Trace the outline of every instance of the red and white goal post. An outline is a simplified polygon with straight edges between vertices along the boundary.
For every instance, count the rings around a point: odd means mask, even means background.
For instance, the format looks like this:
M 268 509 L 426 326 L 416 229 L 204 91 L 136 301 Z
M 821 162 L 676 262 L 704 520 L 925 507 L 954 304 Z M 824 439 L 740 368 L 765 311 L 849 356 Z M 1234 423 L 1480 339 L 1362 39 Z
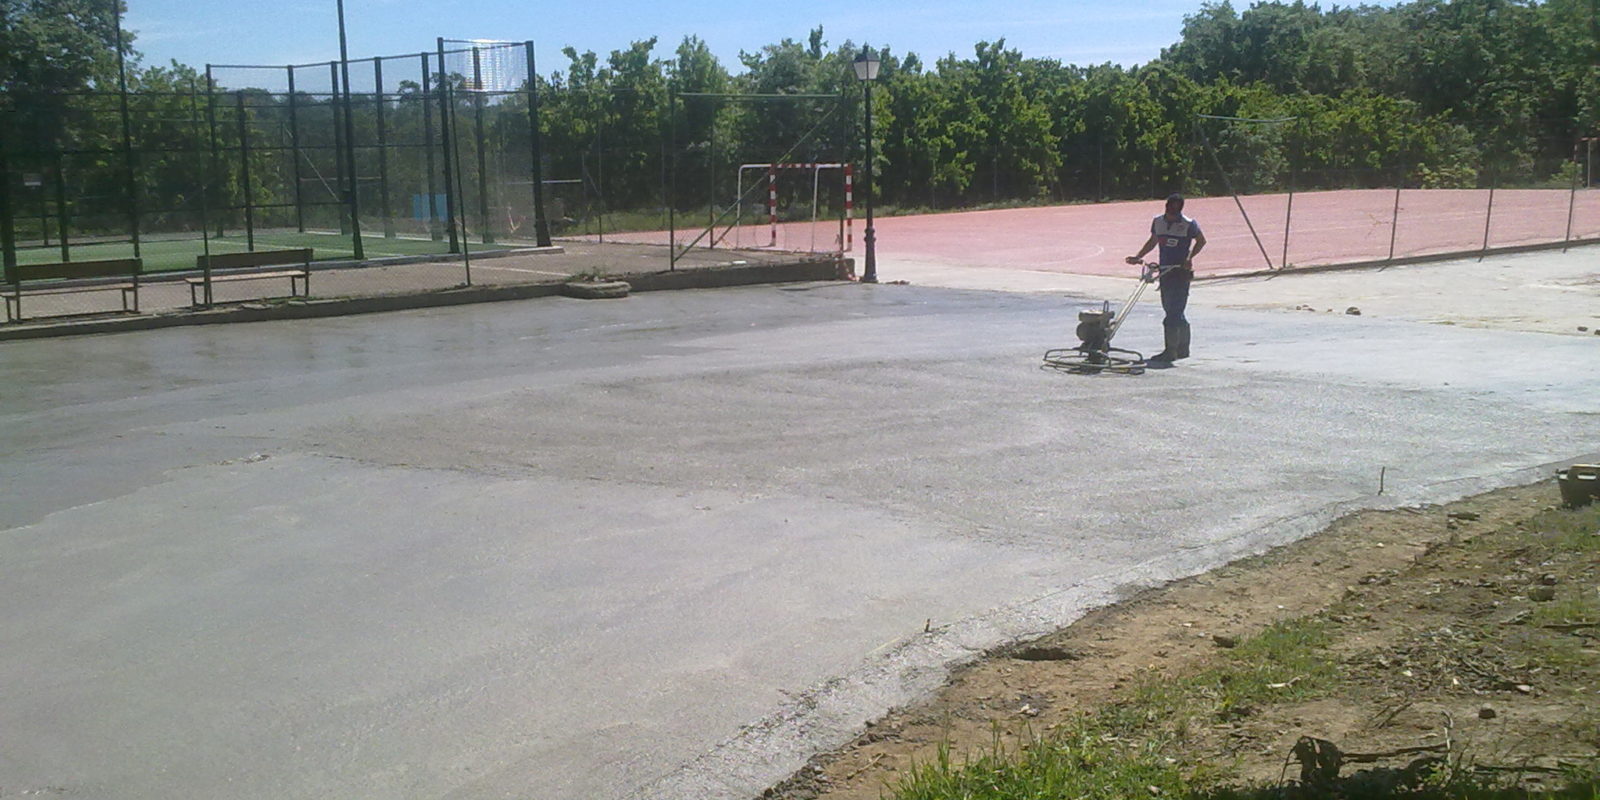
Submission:
M 761 163 L 743 164 L 738 167 L 737 185 L 738 209 L 733 229 L 736 235 L 745 228 L 742 217 L 747 172 L 756 171 L 763 173 L 767 184 L 766 201 L 766 243 L 748 246 L 778 248 L 780 239 L 779 186 L 780 175 L 797 171 L 809 171 L 811 176 L 810 212 L 808 218 L 809 245 L 803 248 L 790 245 L 787 249 L 839 253 L 853 250 L 853 165 L 845 163 L 795 162 L 791 163 Z M 830 193 L 829 204 L 840 202 L 837 219 L 841 228 L 832 237 L 832 248 L 821 251 L 817 246 L 818 223 L 830 221 L 823 216 L 821 185 L 821 177 L 824 171 L 836 170 L 841 173 L 842 187 L 842 202 Z M 791 237 L 787 244 L 798 244 L 797 237 Z M 756 176 L 751 183 L 752 188 L 761 178 Z

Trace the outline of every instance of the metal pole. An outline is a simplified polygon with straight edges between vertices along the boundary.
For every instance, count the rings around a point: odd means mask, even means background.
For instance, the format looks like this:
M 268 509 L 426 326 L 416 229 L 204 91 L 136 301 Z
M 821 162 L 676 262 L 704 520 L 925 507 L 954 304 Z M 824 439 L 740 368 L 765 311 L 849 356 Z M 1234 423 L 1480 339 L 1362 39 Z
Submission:
M 872 80 L 864 81 L 865 91 L 866 162 L 864 173 L 865 225 L 864 236 L 865 258 L 865 269 L 861 280 L 865 283 L 878 283 L 875 256 L 875 231 L 873 218 L 875 180 L 873 140 L 872 99 Z
M 465 284 L 469 286 L 472 285 L 470 263 L 470 241 L 469 236 L 470 230 L 465 224 L 466 217 L 463 212 L 462 221 L 463 225 L 460 238 L 461 250 L 464 260 Z M 455 172 L 457 184 L 452 190 L 464 195 L 464 188 L 460 183 L 463 177 L 459 161 L 459 141 L 453 151 L 452 157 L 455 161 Z M 452 95 L 450 105 L 452 110 L 451 127 L 454 128 L 454 111 L 455 103 Z M 445 90 L 448 96 L 452 93 L 452 88 L 447 84 Z
M 59 151 L 55 154 L 54 163 L 54 184 L 56 192 L 56 209 L 58 217 L 58 229 L 61 258 L 63 262 L 71 262 L 70 243 L 70 212 L 66 201 L 67 194 L 64 173 L 64 163 L 63 156 Z
M 396 233 L 391 206 L 387 152 L 385 111 L 386 101 L 383 85 L 382 59 L 375 57 L 373 61 L 374 69 L 374 87 L 375 115 L 378 149 L 380 211 L 383 221 L 383 230 L 385 238 L 392 239 L 396 237 Z
M 298 126 L 297 103 L 293 65 L 286 67 L 288 78 L 288 106 L 290 125 L 291 171 L 294 183 L 293 192 L 297 231 L 301 233 L 305 232 L 304 209 L 302 190 L 301 157 Z
M 201 211 L 202 253 L 204 257 L 202 263 L 203 291 L 204 305 L 209 308 L 213 302 L 209 240 L 210 236 L 209 229 L 210 159 L 201 158 L 201 177 L 202 185 L 200 193 Z M 198 89 L 191 83 L 191 119 L 194 126 L 199 126 Z M 208 64 L 208 101 L 211 94 L 210 89 L 209 68 Z
M 1489 192 L 1486 213 L 1483 244 L 1480 253 L 1479 261 L 1482 261 L 1483 257 L 1489 246 L 1490 228 L 1492 221 L 1492 213 L 1495 195 L 1498 179 L 1498 173 L 1491 173 L 1491 184 Z
M 1391 220 L 1391 237 L 1388 256 L 1387 260 L 1392 261 L 1395 255 L 1398 227 L 1398 215 L 1400 208 L 1401 191 L 1404 183 L 1404 174 L 1397 176 L 1396 187 Z
M 244 92 L 235 92 L 236 104 L 237 128 L 240 150 L 240 173 L 244 207 L 247 250 L 254 252 L 254 223 L 252 189 L 249 165 L 249 142 Z
M 129 229 L 135 259 L 141 256 L 140 218 L 137 186 L 135 176 L 136 157 L 132 145 L 131 126 L 125 64 L 124 40 L 121 22 L 123 10 L 121 0 L 113 0 L 116 4 L 115 25 L 115 35 L 118 63 L 119 91 L 119 102 L 123 142 L 123 151 L 126 189 L 128 193 L 128 215 Z
M 1567 252 L 1571 238 L 1574 220 L 1576 192 L 1578 179 L 1577 161 L 1578 157 L 1578 145 L 1575 141 L 1573 149 L 1573 168 L 1571 172 L 1571 177 L 1569 191 L 1569 205 L 1567 221 L 1563 242 L 1563 253 Z
M 668 116 L 669 128 L 668 159 L 669 167 L 667 204 L 669 236 L 669 271 L 674 270 L 677 258 L 675 231 L 675 207 L 677 195 L 677 168 L 678 156 L 676 141 L 677 92 L 675 83 L 669 87 L 669 101 Z
M 344 191 L 344 178 L 346 171 L 346 155 L 342 123 L 340 115 L 338 63 L 329 61 L 330 77 L 329 108 L 333 125 L 336 177 L 341 195 Z M 340 233 L 345 236 L 350 234 L 350 209 L 342 195 L 338 200 Z
M 487 145 L 484 127 L 484 88 L 481 65 L 481 50 L 474 45 L 472 52 L 475 90 L 472 95 L 474 102 L 474 117 L 477 157 L 479 206 L 482 229 L 482 243 L 491 244 L 495 241 L 492 231 L 486 155 Z
M 1195 125 L 1205 147 L 1211 156 L 1225 187 L 1235 201 L 1237 207 L 1262 255 L 1269 270 L 1274 268 L 1266 251 L 1238 195 L 1234 190 L 1228 175 L 1204 131 L 1203 125 Z
M 450 85 L 451 79 L 446 70 L 444 40 L 441 36 L 437 41 L 437 52 L 439 71 L 440 128 L 446 195 L 446 223 L 450 253 L 461 252 L 457 228 L 457 207 L 453 141 L 454 131 L 453 99 Z
M 708 195 L 708 249 L 714 249 L 716 245 L 715 227 L 716 211 L 716 127 L 714 115 L 711 122 L 708 140 L 706 170 L 709 184 Z
M 430 96 L 431 88 L 431 79 L 427 53 L 420 53 L 422 72 L 421 93 L 419 101 L 422 108 L 424 132 L 423 139 L 423 149 L 425 154 L 427 202 L 430 240 L 439 241 L 443 238 L 439 224 L 436 194 L 437 190 L 435 179 L 436 166 L 433 145 L 433 131 L 432 108 Z
M 1296 183 L 1295 178 L 1295 162 L 1291 154 L 1289 161 L 1289 181 L 1282 255 L 1280 260 L 1279 269 L 1286 269 L 1289 263 L 1288 258 L 1290 237 L 1292 228 L 1292 209 Z
M 348 194 L 347 201 L 350 213 L 353 251 L 353 258 L 358 261 L 364 260 L 364 253 L 359 216 L 359 172 L 355 156 L 353 114 L 345 20 L 343 0 L 337 0 L 341 73 L 345 116 L 344 123 L 348 173 Z
M 17 264 L 14 221 L 10 193 L 12 182 L 2 134 L 0 134 L 0 271 L 8 282 Z
M 207 63 L 206 76 L 207 94 L 206 119 L 211 163 L 208 167 L 213 171 L 219 171 L 221 158 L 216 128 L 216 86 L 212 71 L 212 65 Z M 223 237 L 222 219 L 217 220 L 219 226 L 216 234 L 218 238 Z M 212 191 L 208 180 L 206 190 Z
M 552 241 L 545 206 L 542 163 L 543 151 L 538 83 L 535 58 L 534 44 L 531 40 L 524 43 L 526 53 L 528 81 L 527 85 L 530 122 L 530 136 L 532 152 L 532 180 L 535 223 L 536 246 L 551 247 Z

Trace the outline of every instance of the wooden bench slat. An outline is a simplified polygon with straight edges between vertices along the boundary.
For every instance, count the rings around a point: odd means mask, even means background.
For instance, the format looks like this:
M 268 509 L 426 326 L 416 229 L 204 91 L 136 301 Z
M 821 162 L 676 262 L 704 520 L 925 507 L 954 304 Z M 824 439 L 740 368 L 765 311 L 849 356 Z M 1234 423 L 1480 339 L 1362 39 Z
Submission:
M 211 276 L 210 280 L 214 283 L 222 282 L 274 278 L 300 278 L 304 276 L 304 271 L 273 271 L 271 272 L 259 272 L 224 274 Z M 197 276 L 184 279 L 190 284 L 203 285 L 207 279 L 203 276 Z
M 61 279 L 65 280 L 104 277 L 133 277 L 142 273 L 142 258 L 95 260 L 88 261 L 35 264 L 19 264 L 15 267 L 17 276 L 20 281 L 27 281 Z
M 213 269 L 222 269 L 282 265 L 294 263 L 307 264 L 312 258 L 313 250 L 309 248 L 292 249 L 204 255 L 196 256 L 196 267 L 203 269 L 209 265 Z

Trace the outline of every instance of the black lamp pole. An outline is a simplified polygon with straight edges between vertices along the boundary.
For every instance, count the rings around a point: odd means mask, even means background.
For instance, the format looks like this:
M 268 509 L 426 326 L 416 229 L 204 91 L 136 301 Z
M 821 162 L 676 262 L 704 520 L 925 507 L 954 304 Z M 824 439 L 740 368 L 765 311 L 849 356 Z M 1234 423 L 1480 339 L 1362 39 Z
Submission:
M 864 48 L 854 61 L 855 76 L 864 84 L 866 153 L 863 187 L 866 215 L 866 221 L 864 237 L 865 249 L 865 268 L 861 280 L 865 283 L 878 283 L 875 256 L 875 230 L 873 220 L 873 165 L 872 84 L 877 80 L 880 63 L 879 59 L 871 53 L 870 48 Z

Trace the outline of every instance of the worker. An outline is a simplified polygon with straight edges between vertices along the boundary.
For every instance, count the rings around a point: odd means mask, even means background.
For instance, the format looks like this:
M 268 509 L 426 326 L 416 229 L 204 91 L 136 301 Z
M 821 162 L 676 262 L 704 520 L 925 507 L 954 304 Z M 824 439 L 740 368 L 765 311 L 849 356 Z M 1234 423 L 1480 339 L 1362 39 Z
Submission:
M 1150 236 L 1136 254 L 1125 259 L 1130 264 L 1141 264 L 1146 254 L 1159 246 L 1160 283 L 1159 287 L 1163 309 L 1164 349 L 1147 361 L 1154 366 L 1171 366 L 1174 361 L 1188 358 L 1190 354 L 1190 326 L 1185 316 L 1190 287 L 1193 277 L 1193 260 L 1205 246 L 1206 240 L 1197 222 L 1183 214 L 1184 197 L 1175 192 L 1166 198 L 1164 213 L 1153 218 Z

